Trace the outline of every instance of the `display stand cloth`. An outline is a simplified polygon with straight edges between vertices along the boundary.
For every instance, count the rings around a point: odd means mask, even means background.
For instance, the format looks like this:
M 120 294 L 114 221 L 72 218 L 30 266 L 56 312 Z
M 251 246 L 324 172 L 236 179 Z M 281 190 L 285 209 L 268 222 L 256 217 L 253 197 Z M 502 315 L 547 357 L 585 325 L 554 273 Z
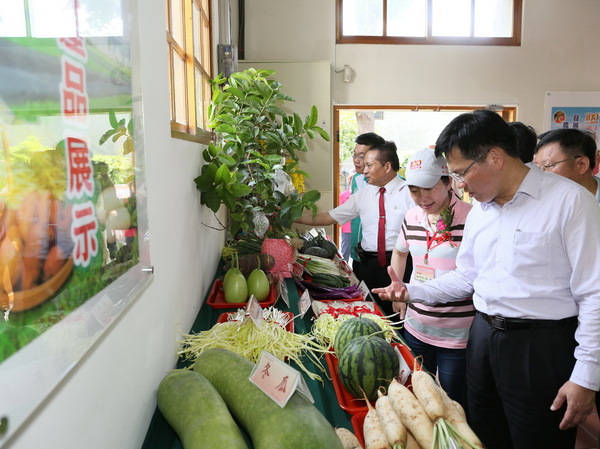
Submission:
M 315 380 L 311 380 L 303 374 L 304 378 L 315 401 L 315 405 L 334 427 L 344 427 L 352 430 L 351 416 L 340 408 L 335 394 L 331 380 L 327 378 L 328 374 L 320 372 L 310 360 L 305 359 L 304 363 L 309 370 L 320 375 L 323 379 L 323 384 Z M 181 442 L 169 424 L 165 420 L 160 411 L 156 408 L 141 449 L 182 449 Z M 236 309 L 214 309 L 206 303 L 206 296 L 204 302 L 189 333 L 197 332 L 211 328 L 216 322 L 221 313 L 236 311 Z M 283 299 L 279 298 L 274 306 L 279 310 L 291 312 L 295 315 L 299 314 L 298 304 L 299 295 L 293 279 L 286 279 L 290 307 L 287 307 Z M 303 318 L 296 317 L 294 324 L 295 332 L 303 334 L 310 331 L 312 323 L 312 312 L 308 311 Z M 177 364 L 177 368 L 185 368 L 189 362 L 185 362 L 180 359 Z M 216 274 L 215 279 L 223 274 L 220 268 Z M 248 439 L 249 446 L 252 447 L 250 442 Z

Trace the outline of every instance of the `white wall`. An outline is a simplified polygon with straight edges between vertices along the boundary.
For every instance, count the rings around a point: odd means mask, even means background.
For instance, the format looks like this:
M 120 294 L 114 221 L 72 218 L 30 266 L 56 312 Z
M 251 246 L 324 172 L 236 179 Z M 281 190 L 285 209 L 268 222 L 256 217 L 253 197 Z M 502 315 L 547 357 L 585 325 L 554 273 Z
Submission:
M 246 59 L 291 60 L 330 59 L 337 70 L 348 64 L 357 72 L 354 81 L 348 84 L 342 82 L 342 73 L 333 76 L 333 101 L 343 104 L 369 105 L 386 104 L 459 104 L 474 105 L 501 104 L 518 106 L 518 118 L 542 132 L 544 91 L 600 91 L 600 59 L 598 55 L 600 4 L 597 0 L 574 0 L 566 2 L 562 0 L 524 1 L 524 27 L 521 47 L 426 46 L 368 45 L 335 45 L 335 2 L 318 0 L 298 2 L 277 0 L 254 0 L 246 2 Z
M 176 342 L 181 339 L 181 333 L 189 331 L 214 275 L 223 243 L 223 236 L 200 223 L 214 224 L 211 212 L 201 209 L 193 180 L 200 170 L 202 148 L 197 144 L 170 138 L 167 62 L 165 38 L 165 0 L 140 2 L 142 91 L 144 103 L 144 128 L 152 263 L 155 269 L 152 283 L 106 333 L 84 359 L 67 377 L 26 425 L 4 447 L 12 449 L 42 448 L 47 449 L 135 449 L 141 446 L 156 404 L 155 398 L 157 385 L 165 374 L 174 367 L 176 359 Z

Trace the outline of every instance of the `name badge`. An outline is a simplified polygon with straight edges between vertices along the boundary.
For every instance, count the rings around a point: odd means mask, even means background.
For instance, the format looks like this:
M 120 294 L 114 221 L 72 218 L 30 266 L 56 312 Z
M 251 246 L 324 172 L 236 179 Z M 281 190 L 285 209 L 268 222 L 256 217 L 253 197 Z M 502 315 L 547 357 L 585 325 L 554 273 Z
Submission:
M 415 279 L 423 282 L 431 280 L 435 278 L 435 269 L 429 266 L 421 265 L 416 265 L 415 269 Z

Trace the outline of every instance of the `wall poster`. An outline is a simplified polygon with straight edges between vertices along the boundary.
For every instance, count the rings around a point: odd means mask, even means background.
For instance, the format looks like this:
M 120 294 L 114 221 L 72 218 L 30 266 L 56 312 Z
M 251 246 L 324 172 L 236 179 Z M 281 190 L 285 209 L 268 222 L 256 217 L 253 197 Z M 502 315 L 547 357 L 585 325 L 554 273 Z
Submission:
M 0 22 L 0 392 L 0 447 L 10 438 L 131 302 L 151 280 L 144 177 L 140 82 L 138 74 L 135 0 L 15 0 L 3 3 Z
M 544 131 L 556 129 L 563 129 L 571 128 L 589 132 L 594 135 L 597 147 L 600 148 L 600 92 L 580 92 L 556 91 L 554 92 L 546 92 L 544 114 Z M 594 170 L 594 174 L 598 173 L 598 162 Z M 599 151 L 595 160 L 599 161 Z

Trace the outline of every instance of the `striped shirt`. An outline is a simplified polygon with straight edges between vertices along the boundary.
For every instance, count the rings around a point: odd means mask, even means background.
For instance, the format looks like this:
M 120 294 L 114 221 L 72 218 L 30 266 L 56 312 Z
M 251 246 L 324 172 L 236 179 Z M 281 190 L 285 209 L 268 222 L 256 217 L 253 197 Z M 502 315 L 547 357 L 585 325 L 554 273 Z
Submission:
M 410 251 L 413 261 L 413 270 L 410 283 L 421 283 L 416 277 L 420 271 L 419 267 L 436 277 L 456 268 L 456 257 L 462 238 L 465 220 L 472 206 L 465 202 L 459 200 L 453 196 L 451 202 L 454 212 L 454 218 L 450 229 L 452 237 L 451 243 L 447 241 L 438 245 L 432 239 L 435 231 L 430 224 L 426 213 L 418 206 L 408 210 L 395 248 L 405 253 Z M 441 303 L 431 306 L 420 303 L 410 302 L 407 310 L 405 328 L 414 336 L 425 343 L 444 348 L 457 349 L 466 347 L 469 330 L 475 311 L 471 297 L 459 301 L 446 304 Z

